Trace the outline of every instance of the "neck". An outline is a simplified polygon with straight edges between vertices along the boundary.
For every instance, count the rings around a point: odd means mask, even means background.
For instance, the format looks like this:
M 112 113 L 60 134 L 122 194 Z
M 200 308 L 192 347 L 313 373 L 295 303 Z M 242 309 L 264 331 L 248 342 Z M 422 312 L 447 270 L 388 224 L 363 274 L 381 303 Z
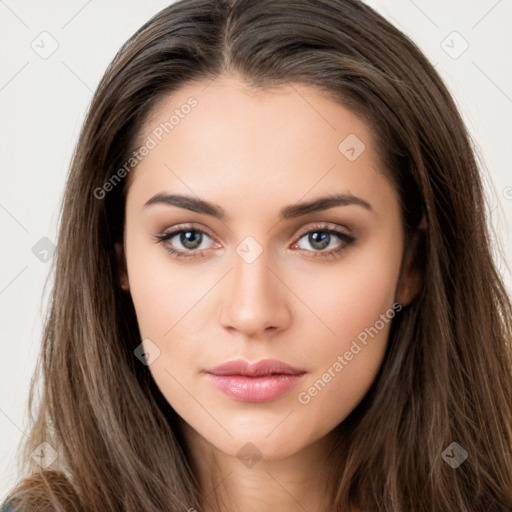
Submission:
M 206 512 L 232 512 L 242 510 L 249 512 L 265 512 L 269 510 L 280 510 L 280 512 L 295 512 L 300 509 L 310 512 L 326 512 L 329 508 L 328 496 L 330 492 L 329 479 L 329 454 L 333 444 L 332 433 L 285 458 L 271 459 L 257 456 L 245 459 L 229 455 L 217 449 L 190 427 L 186 425 L 185 434 L 196 468 L 203 498 L 202 509 Z

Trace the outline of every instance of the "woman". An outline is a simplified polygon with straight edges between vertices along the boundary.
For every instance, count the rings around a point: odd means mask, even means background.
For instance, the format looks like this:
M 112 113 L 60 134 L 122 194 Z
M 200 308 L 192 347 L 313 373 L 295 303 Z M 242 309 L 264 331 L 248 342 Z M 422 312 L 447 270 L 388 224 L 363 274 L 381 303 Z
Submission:
M 123 46 L 98 87 L 78 143 L 66 189 L 56 261 L 56 279 L 40 357 L 44 391 L 24 453 L 23 478 L 9 496 L 11 510 L 164 511 L 304 510 L 313 511 L 503 511 L 512 509 L 512 452 L 511 305 L 492 258 L 481 181 L 467 132 L 446 87 L 416 45 L 375 12 L 358 0 L 236 0 L 183 0 L 158 13 Z

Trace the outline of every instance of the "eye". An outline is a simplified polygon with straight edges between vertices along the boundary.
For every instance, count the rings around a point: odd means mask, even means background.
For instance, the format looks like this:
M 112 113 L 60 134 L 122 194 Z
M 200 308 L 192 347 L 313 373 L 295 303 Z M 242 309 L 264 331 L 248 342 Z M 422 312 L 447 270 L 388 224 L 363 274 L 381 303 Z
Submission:
M 209 248 L 208 246 L 207 239 L 214 241 L 206 232 L 198 228 L 178 226 L 170 232 L 160 234 L 155 237 L 156 242 L 162 244 L 167 251 L 177 257 L 203 257 L 202 251 Z
M 172 230 L 155 236 L 155 242 L 162 244 L 167 251 L 177 258 L 202 257 L 207 256 L 203 253 L 210 248 L 221 247 L 204 230 L 190 226 L 177 226 Z M 355 238 L 338 228 L 333 228 L 326 224 L 314 227 L 304 231 L 300 235 L 298 241 L 291 246 L 310 253 L 310 257 L 335 257 L 355 241 Z M 208 244 L 208 239 L 214 244 Z
M 351 236 L 339 229 L 332 228 L 327 225 L 322 225 L 309 230 L 301 234 L 298 242 L 296 242 L 293 247 L 305 250 L 313 253 L 312 257 L 328 257 L 335 256 L 355 241 L 355 238 Z M 307 247 L 308 245 L 312 250 Z

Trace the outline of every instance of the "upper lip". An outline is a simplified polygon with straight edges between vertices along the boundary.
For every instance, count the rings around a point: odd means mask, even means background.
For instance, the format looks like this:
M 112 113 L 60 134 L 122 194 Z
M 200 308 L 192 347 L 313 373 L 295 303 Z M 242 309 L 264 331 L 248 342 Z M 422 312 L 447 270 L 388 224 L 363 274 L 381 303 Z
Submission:
M 244 359 L 237 359 L 222 363 L 222 364 L 206 369 L 205 372 L 216 375 L 232 375 L 251 376 L 255 377 L 260 376 L 265 376 L 273 374 L 286 374 L 295 375 L 305 373 L 305 370 L 295 368 L 281 361 L 273 359 L 265 359 L 255 362 L 251 362 Z

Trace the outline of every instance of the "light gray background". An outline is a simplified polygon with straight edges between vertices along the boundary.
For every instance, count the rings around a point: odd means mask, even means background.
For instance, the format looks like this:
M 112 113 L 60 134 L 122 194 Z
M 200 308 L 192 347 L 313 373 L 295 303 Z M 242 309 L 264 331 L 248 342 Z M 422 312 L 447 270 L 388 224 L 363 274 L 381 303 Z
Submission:
M 1 230 L 0 301 L 2 342 L 0 364 L 0 499 L 16 482 L 13 457 L 16 445 L 27 430 L 26 402 L 29 385 L 40 343 L 44 304 L 43 286 L 50 264 L 45 259 L 44 246 L 36 246 L 38 258 L 31 249 L 44 237 L 56 243 L 57 217 L 68 166 L 83 118 L 94 91 L 106 67 L 123 42 L 152 15 L 171 2 L 167 0 L 137 1 L 133 0 L 29 1 L 0 0 L 0 148 L 1 162 L 0 221 Z M 368 0 L 369 4 L 415 40 L 440 73 L 452 92 L 472 134 L 485 167 L 484 176 L 496 243 L 500 245 L 505 257 L 496 257 L 509 291 L 511 287 L 512 162 L 512 60 L 507 55 L 512 47 L 512 0 Z M 43 54 L 58 44 L 58 48 L 50 56 Z

